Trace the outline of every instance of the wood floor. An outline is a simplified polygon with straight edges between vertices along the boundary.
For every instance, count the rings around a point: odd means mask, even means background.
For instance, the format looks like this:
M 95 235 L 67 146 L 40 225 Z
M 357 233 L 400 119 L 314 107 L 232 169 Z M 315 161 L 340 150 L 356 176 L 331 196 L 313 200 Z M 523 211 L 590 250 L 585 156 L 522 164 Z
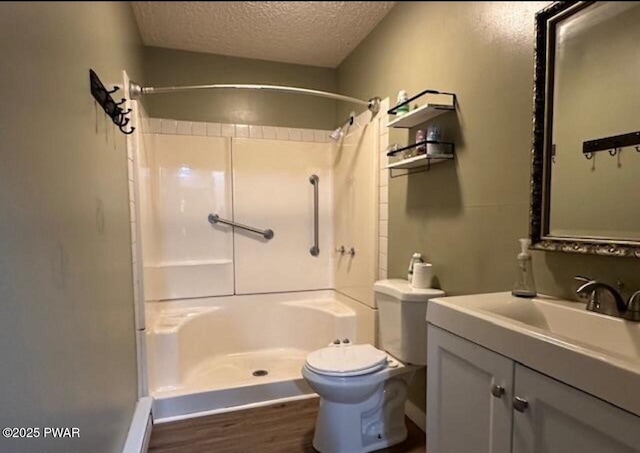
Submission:
M 153 429 L 149 452 L 154 453 L 176 453 L 180 452 L 197 453 L 207 452 L 224 453 L 311 453 L 315 452 L 312 446 L 313 431 L 318 407 L 318 398 L 308 399 L 259 408 L 203 417 L 156 425 Z M 407 420 L 409 435 L 407 440 L 401 444 L 378 452 L 384 453 L 425 453 L 425 434 L 411 421 Z

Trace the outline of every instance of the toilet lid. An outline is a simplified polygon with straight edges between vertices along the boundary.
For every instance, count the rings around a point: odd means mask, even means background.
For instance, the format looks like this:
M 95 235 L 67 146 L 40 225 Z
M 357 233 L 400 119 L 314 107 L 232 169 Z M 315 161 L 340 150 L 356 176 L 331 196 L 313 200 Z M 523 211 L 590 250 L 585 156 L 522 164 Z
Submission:
M 376 371 L 385 365 L 388 357 L 386 353 L 368 344 L 361 345 L 349 345 L 331 346 L 312 352 L 307 355 L 306 364 L 311 370 L 320 374 L 335 376 L 353 376 L 365 374 Z

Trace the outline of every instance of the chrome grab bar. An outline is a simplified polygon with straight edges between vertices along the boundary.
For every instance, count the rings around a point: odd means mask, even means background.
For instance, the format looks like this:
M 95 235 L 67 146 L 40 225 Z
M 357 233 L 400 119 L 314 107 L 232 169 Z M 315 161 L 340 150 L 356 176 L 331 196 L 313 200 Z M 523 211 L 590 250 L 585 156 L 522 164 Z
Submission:
M 309 181 L 314 187 L 314 244 L 309 251 L 312 256 L 318 256 L 320 251 L 319 246 L 319 177 L 314 174 L 309 177 Z
M 274 235 L 273 230 L 269 229 L 262 230 L 255 228 L 242 224 L 220 218 L 218 214 L 209 214 L 208 221 L 212 224 L 220 223 L 228 225 L 249 231 L 258 234 L 262 236 L 267 240 L 273 239 Z

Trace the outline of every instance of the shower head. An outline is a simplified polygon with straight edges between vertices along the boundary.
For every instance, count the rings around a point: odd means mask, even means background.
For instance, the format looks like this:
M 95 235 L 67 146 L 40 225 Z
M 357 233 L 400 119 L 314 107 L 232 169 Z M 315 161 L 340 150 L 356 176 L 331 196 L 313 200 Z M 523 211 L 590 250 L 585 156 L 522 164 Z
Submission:
M 355 120 L 355 112 L 351 112 L 348 120 L 344 122 L 344 123 L 329 134 L 332 141 L 339 142 L 342 137 L 343 137 L 345 133 L 343 130 L 344 127 L 347 126 L 347 131 L 354 124 Z
M 337 128 L 329 134 L 330 139 L 336 142 L 339 142 L 343 135 L 342 126 L 341 126 Z

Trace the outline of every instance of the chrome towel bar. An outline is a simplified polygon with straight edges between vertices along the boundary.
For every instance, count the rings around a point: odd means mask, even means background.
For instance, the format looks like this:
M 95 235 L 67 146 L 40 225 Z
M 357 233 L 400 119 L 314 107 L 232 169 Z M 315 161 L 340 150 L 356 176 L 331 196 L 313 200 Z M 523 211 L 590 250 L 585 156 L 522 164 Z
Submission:
M 274 235 L 273 230 L 269 229 L 262 230 L 249 226 L 220 218 L 218 214 L 209 214 L 208 221 L 212 224 L 220 223 L 228 225 L 235 227 L 258 234 L 262 236 L 267 240 L 273 239 Z

